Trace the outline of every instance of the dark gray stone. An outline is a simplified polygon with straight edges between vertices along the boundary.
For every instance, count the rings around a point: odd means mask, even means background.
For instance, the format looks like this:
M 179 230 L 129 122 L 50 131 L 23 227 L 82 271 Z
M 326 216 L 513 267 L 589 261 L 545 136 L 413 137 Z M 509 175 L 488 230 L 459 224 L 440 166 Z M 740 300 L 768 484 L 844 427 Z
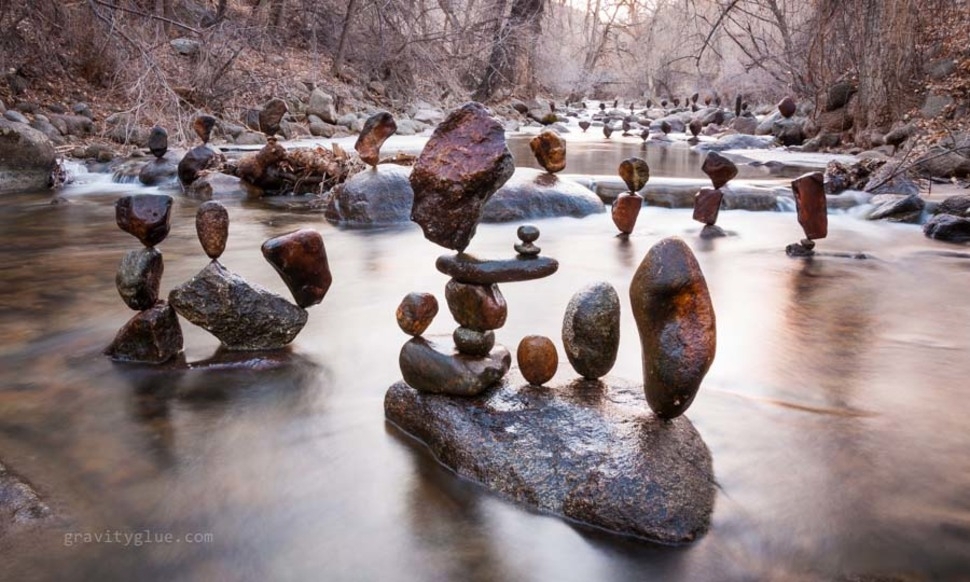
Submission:
M 732 134 L 720 138 L 716 141 L 712 142 L 702 142 L 692 148 L 699 152 L 734 150 L 739 149 L 764 149 L 770 147 L 774 144 L 774 138 L 770 136 L 759 136 L 740 134 Z
M 960 217 L 947 214 L 939 214 L 934 216 L 923 225 L 923 232 L 927 237 L 945 242 L 960 243 L 970 242 L 970 219 Z
M 105 354 L 115 360 L 138 363 L 162 364 L 181 353 L 183 345 L 183 334 L 176 313 L 172 306 L 163 301 L 159 301 L 151 308 L 138 313 L 127 322 L 119 331 L 110 346 L 105 350 Z
M 692 542 L 708 530 L 715 496 L 715 485 L 710 452 L 692 424 L 685 417 L 664 421 L 649 413 L 638 386 L 613 380 L 607 386 L 603 382 L 579 380 L 563 386 L 547 387 L 528 386 L 517 376 L 474 398 L 457 398 L 420 392 L 399 381 L 385 395 L 385 415 L 392 422 L 427 445 L 438 460 L 455 472 L 527 507 L 619 533 L 669 544 Z
M 159 287 L 164 268 L 162 255 L 155 247 L 144 248 L 128 251 L 121 260 L 116 276 L 116 286 L 123 300 L 131 309 L 138 310 L 150 309 L 158 300 Z
M 483 285 L 498 283 L 524 281 L 542 278 L 554 274 L 558 269 L 558 261 L 549 257 L 539 256 L 534 257 L 498 260 L 487 260 L 478 258 L 466 253 L 461 253 L 454 255 L 440 255 L 435 263 L 438 271 L 448 275 L 460 282 Z
M 405 381 L 409 387 L 421 392 L 459 396 L 475 396 L 501 380 L 511 367 L 511 353 L 504 347 L 499 345 L 493 347 L 487 356 L 481 357 L 459 353 L 450 346 L 441 345 L 421 337 L 415 337 L 404 344 L 399 355 L 399 364 Z
M 307 319 L 306 311 L 276 294 L 248 282 L 241 277 L 229 271 L 215 260 L 194 277 L 171 291 L 169 301 L 182 317 L 208 331 L 218 338 L 227 348 L 235 350 L 277 349 L 289 344 L 303 328 Z
M 0 118 L 0 194 L 19 191 L 45 189 L 52 185 L 52 173 L 56 166 L 56 154 L 53 144 L 43 133 L 26 125 Z
M 333 189 L 324 210 L 327 219 L 336 223 L 354 225 L 373 225 L 409 222 L 414 194 L 409 181 L 410 169 L 392 164 L 383 164 L 376 167 L 361 171 Z
M 177 179 L 178 164 L 172 156 L 168 156 L 155 158 L 142 166 L 137 178 L 143 185 L 152 186 L 169 183 L 174 183 Z
M 926 202 L 917 194 L 911 195 L 877 195 L 872 198 L 870 202 L 876 206 L 867 217 L 870 220 L 885 220 L 893 222 L 918 223 Z
M 613 286 L 605 282 L 599 282 L 587 286 L 573 295 L 566 308 L 562 329 L 562 339 L 564 350 L 569 361 L 578 374 L 588 379 L 597 379 L 609 373 L 615 362 L 618 352 L 620 337 L 620 308 L 619 297 Z

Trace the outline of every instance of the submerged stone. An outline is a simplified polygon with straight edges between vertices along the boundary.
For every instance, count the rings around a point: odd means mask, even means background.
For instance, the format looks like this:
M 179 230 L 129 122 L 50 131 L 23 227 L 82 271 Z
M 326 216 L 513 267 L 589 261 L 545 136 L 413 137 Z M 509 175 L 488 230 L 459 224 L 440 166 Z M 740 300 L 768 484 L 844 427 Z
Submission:
M 410 169 L 392 164 L 382 165 L 359 172 L 343 183 L 334 187 L 328 197 L 324 212 L 327 219 L 337 223 L 355 225 L 371 225 L 405 223 L 409 221 L 413 198 L 413 192 L 409 181 Z
M 441 255 L 436 261 L 436 267 L 438 271 L 450 276 L 459 282 L 483 285 L 495 283 L 524 281 L 542 278 L 554 274 L 558 269 L 559 264 L 556 260 L 545 256 L 499 260 L 492 260 L 480 259 L 466 253 L 460 253 L 456 255 Z
M 959 243 L 965 243 L 970 242 L 970 219 L 951 215 L 952 214 L 939 214 L 934 216 L 923 225 L 923 231 L 926 237 L 946 242 Z
M 183 335 L 176 313 L 172 306 L 163 301 L 159 301 L 154 306 L 135 315 L 120 329 L 109 347 L 105 350 L 105 354 L 118 361 L 141 363 L 161 364 L 181 353 L 183 346 Z
M 166 238 L 170 229 L 171 209 L 173 202 L 172 196 L 164 195 L 140 194 L 125 196 L 117 200 L 115 206 L 116 224 L 124 231 L 136 237 L 147 247 L 155 246 Z
M 155 305 L 158 300 L 160 282 L 164 268 L 162 255 L 156 248 L 151 247 L 128 251 L 120 262 L 116 276 L 116 288 L 124 301 L 132 310 L 143 310 L 148 309 Z
M 680 238 L 670 237 L 659 242 L 650 249 L 635 273 L 630 288 L 631 306 L 641 341 L 644 383 L 647 402 L 657 415 L 664 418 L 673 418 L 683 414 L 691 404 L 714 358 L 716 349 L 716 328 L 714 311 L 704 276 L 690 248 Z
M 597 379 L 609 373 L 615 363 L 619 348 L 620 334 L 620 308 L 619 297 L 613 286 L 606 282 L 598 282 L 585 287 L 574 294 L 567 305 L 562 325 L 562 339 L 565 352 L 568 360 L 577 373 L 588 379 Z
M 514 174 L 485 204 L 482 213 L 481 221 L 490 223 L 529 220 L 540 218 L 568 216 L 578 218 L 604 212 L 603 201 L 591 190 L 573 180 L 555 175 L 528 168 L 519 168 Z
M 420 337 L 415 337 L 404 344 L 399 355 L 399 364 L 404 380 L 409 387 L 422 392 L 460 396 L 475 396 L 501 380 L 511 366 L 511 355 L 507 349 L 502 346 L 494 346 L 487 356 L 483 357 L 458 353 L 449 346 L 444 346 Z
M 279 274 L 291 292 L 298 305 L 305 308 L 321 302 L 330 288 L 332 281 L 325 245 L 321 234 L 313 229 L 303 229 L 269 239 L 263 243 L 261 249 L 263 255 Z
M 628 383 L 579 381 L 549 388 L 525 387 L 518 378 L 512 378 L 476 397 L 460 399 L 420 392 L 400 381 L 387 391 L 384 403 L 386 418 L 427 445 L 438 460 L 462 477 L 470 479 L 524 506 L 622 534 L 669 544 L 692 542 L 708 530 L 716 492 L 710 452 L 691 422 L 684 417 L 666 421 L 647 413 L 640 389 Z
M 414 202 L 410 219 L 420 225 L 426 239 L 447 248 L 461 251 L 465 249 L 474 235 L 485 203 L 511 176 L 514 170 L 513 157 L 507 146 L 502 125 L 491 116 L 482 104 L 471 102 L 454 111 L 437 127 L 421 153 L 411 173 L 410 182 L 414 192 Z
M 282 297 L 247 281 L 238 275 L 231 272 L 214 260 L 194 277 L 171 291 L 168 300 L 181 316 L 216 336 L 228 349 L 239 350 L 277 349 L 289 344 L 303 328 L 308 317 L 305 310 L 290 303 Z

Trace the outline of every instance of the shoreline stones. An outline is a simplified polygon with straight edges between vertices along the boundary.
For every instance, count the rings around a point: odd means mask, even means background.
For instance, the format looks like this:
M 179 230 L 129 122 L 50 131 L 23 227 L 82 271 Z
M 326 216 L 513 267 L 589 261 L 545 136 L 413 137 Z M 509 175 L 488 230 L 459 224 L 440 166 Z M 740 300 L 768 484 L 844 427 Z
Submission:
M 329 266 L 325 245 L 321 234 L 313 229 L 302 229 L 269 239 L 263 243 L 261 250 L 264 257 L 274 268 L 290 290 L 298 306 L 303 309 L 319 303 L 323 300 L 333 281 Z
M 650 407 L 661 418 L 674 418 L 684 413 L 691 404 L 714 358 L 716 349 L 716 327 L 714 311 L 704 276 L 690 248 L 678 237 L 669 237 L 659 242 L 648 251 L 631 281 L 630 292 L 631 305 L 641 341 L 645 396 Z
M 594 380 L 604 376 L 609 373 L 615 363 L 619 348 L 620 334 L 620 308 L 619 297 L 613 286 L 606 282 L 599 282 L 588 285 L 574 294 L 567 305 L 562 326 L 562 340 L 567 359 L 575 371 L 585 379 Z

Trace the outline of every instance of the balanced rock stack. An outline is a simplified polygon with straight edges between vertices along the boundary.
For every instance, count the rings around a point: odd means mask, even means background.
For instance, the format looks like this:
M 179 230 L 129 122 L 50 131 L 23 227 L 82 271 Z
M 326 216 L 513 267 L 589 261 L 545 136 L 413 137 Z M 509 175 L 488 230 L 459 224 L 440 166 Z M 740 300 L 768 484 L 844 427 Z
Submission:
M 204 171 L 219 168 L 225 161 L 225 156 L 219 151 L 208 144 L 211 137 L 211 133 L 216 123 L 216 119 L 208 115 L 199 115 L 193 122 L 192 127 L 203 143 L 189 150 L 180 161 L 177 168 L 178 179 L 184 188 L 188 188 Z
M 169 304 L 159 298 L 159 287 L 164 268 L 162 254 L 154 247 L 168 237 L 173 199 L 166 195 L 133 195 L 123 197 L 116 202 L 116 222 L 121 229 L 139 239 L 145 247 L 125 254 L 119 266 L 116 277 L 117 288 L 124 302 L 138 313 L 123 326 L 104 353 L 112 358 L 119 361 L 159 364 L 166 362 L 180 353 L 183 347 L 183 335 L 175 312 Z
M 612 219 L 622 235 L 629 235 L 634 228 L 644 200 L 637 192 L 643 188 L 649 179 L 650 172 L 647 162 L 640 158 L 633 157 L 622 161 L 618 169 L 619 174 L 627 186 L 629 191 L 621 194 L 614 200 L 611 210 Z
M 199 274 L 171 291 L 168 301 L 180 315 L 214 335 L 230 350 L 267 350 L 281 348 L 290 343 L 302 329 L 307 319 L 305 308 L 322 301 L 332 281 L 322 236 L 314 230 L 303 229 L 267 240 L 262 246 L 263 255 L 280 275 L 299 305 L 294 305 L 281 296 L 251 283 L 225 268 L 219 261 L 226 245 L 229 223 L 228 212 L 219 202 L 209 201 L 200 205 L 196 219 L 197 234 L 205 252 L 212 260 Z
M 716 223 L 723 196 L 721 188 L 737 175 L 739 168 L 730 160 L 716 152 L 710 152 L 703 162 L 702 169 L 711 180 L 714 189 L 704 188 L 695 194 L 694 203 L 693 219 L 705 225 L 701 232 L 701 238 L 713 238 L 727 235 Z
M 797 216 L 799 223 L 802 227 L 806 237 L 799 242 L 791 244 L 786 247 L 786 253 L 791 257 L 804 256 L 810 256 L 814 254 L 815 240 L 825 238 L 827 234 L 827 201 L 824 188 L 824 175 L 820 172 L 814 172 L 805 174 L 791 182 L 796 204 Z

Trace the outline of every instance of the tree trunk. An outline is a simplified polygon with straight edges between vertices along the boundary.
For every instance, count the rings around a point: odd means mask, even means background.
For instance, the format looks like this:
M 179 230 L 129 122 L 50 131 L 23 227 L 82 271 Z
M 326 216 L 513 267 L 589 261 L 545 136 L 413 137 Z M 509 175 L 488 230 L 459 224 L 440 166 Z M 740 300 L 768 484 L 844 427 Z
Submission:
M 332 66 L 332 72 L 335 76 L 340 74 L 345 54 L 347 36 L 356 10 L 357 0 L 348 0 L 346 12 L 336 52 Z
M 537 42 L 541 29 L 541 19 L 544 9 L 544 0 L 514 0 L 509 16 L 494 39 L 485 73 L 472 99 L 482 102 L 490 101 L 502 88 L 515 88 L 521 85 L 528 85 L 531 76 L 530 67 L 530 52 Z M 504 11 L 504 2 L 500 2 L 496 5 Z

